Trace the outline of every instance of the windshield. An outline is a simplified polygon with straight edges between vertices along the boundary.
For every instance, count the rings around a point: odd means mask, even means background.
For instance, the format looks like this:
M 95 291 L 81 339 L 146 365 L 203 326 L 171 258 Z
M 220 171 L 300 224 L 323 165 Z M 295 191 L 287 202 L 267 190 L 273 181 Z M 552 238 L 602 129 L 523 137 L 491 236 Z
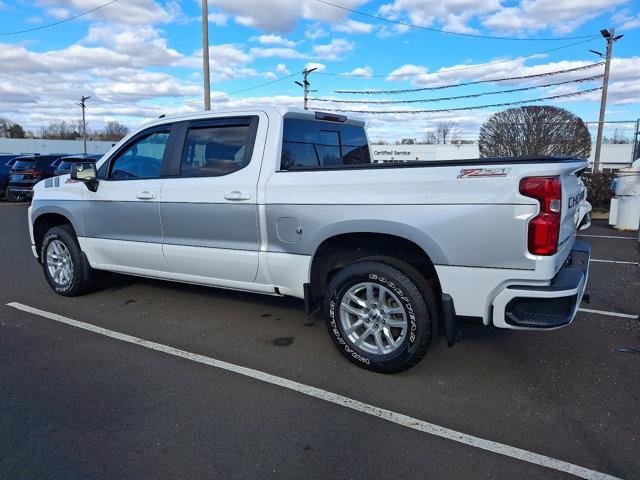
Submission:
M 29 170 L 33 169 L 34 164 L 34 160 L 19 160 L 14 163 L 13 168 L 15 170 Z

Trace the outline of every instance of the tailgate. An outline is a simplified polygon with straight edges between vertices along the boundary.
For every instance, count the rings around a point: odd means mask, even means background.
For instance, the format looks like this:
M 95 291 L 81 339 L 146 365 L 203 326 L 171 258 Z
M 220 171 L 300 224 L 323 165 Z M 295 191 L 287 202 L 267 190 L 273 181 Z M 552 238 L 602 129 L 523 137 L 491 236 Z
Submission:
M 558 251 L 562 253 L 568 252 L 573 243 L 581 217 L 580 211 L 580 207 L 586 199 L 586 188 L 583 183 L 581 177 L 581 173 L 585 170 L 585 166 L 573 164 L 567 167 L 561 176 L 562 192 L 562 199 L 561 222 Z M 566 256 L 562 255 L 563 259 Z

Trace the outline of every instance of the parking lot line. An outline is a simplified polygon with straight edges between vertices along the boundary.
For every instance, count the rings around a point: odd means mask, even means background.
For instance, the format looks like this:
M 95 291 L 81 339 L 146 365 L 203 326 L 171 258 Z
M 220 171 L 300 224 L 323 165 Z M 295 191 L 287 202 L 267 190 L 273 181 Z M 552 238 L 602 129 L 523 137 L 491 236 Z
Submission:
M 611 260 L 595 259 L 591 258 L 590 261 L 593 262 L 607 263 L 618 264 L 633 265 L 637 266 L 640 265 L 640 263 L 638 262 L 625 261 Z
M 602 238 L 617 239 L 636 240 L 636 237 L 621 236 L 605 235 L 595 235 L 579 234 L 578 237 Z
M 460 432 L 372 405 L 334 393 L 257 370 L 178 349 L 86 323 L 16 302 L 10 302 L 7 306 L 61 323 L 129 343 L 238 374 L 275 385 L 397 424 L 401 426 L 498 454 L 588 479 L 616 479 L 616 477 L 550 457 Z
M 636 321 L 639 317 L 638 315 L 634 315 L 615 312 L 609 311 L 596 310 L 583 308 L 579 308 L 578 311 L 588 313 L 592 313 L 604 315 L 613 316 L 624 318 L 635 319 Z

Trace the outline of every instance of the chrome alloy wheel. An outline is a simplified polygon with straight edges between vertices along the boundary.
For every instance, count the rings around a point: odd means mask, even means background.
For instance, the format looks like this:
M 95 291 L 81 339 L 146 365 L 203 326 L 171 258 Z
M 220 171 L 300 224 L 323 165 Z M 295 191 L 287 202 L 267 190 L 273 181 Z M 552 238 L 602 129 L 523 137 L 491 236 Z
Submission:
M 59 240 L 55 239 L 47 246 L 46 257 L 46 263 L 50 275 L 56 284 L 62 287 L 66 286 L 72 281 L 74 269 L 70 253 L 67 247 Z
M 340 321 L 345 334 L 352 344 L 357 348 L 370 354 L 388 354 L 394 351 L 402 344 L 407 332 L 408 323 L 405 308 L 394 293 L 386 287 L 375 283 L 366 282 L 354 285 L 343 296 L 340 306 Z

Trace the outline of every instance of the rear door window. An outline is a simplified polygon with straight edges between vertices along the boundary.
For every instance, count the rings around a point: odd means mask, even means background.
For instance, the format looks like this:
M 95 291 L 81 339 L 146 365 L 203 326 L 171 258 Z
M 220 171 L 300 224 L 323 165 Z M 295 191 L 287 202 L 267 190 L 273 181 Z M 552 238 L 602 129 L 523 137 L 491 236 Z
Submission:
M 363 127 L 313 120 L 294 119 L 284 118 L 283 141 L 281 159 L 281 169 L 317 167 L 337 167 L 354 164 L 367 164 L 371 162 L 365 131 Z
M 254 128 L 251 118 L 244 118 L 215 119 L 192 124 L 188 129 L 180 164 L 180 177 L 210 177 L 227 175 L 242 169 L 249 164 L 253 150 L 254 136 Z

